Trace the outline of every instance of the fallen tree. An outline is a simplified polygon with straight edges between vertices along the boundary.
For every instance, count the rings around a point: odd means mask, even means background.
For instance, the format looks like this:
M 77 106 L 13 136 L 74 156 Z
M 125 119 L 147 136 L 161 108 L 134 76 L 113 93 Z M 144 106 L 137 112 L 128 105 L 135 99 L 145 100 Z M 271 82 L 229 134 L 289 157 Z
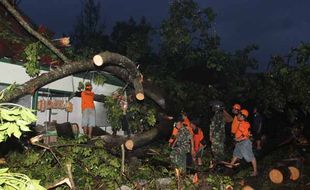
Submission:
M 5 93 L 1 101 L 2 102 L 11 102 L 22 96 L 35 93 L 40 88 L 54 81 L 76 73 L 93 70 L 101 70 L 106 71 L 129 83 L 131 83 L 135 90 L 137 99 L 140 100 L 144 99 L 144 93 L 162 108 L 165 108 L 165 99 L 159 94 L 157 90 L 153 90 L 154 87 L 149 80 L 144 80 L 142 75 L 136 66 L 135 63 L 126 57 L 119 54 L 106 51 L 94 56 L 95 63 L 97 63 L 99 58 L 99 66 L 95 66 L 92 60 L 82 61 L 72 61 L 58 49 L 47 39 L 31 27 L 14 7 L 6 0 L 2 0 L 0 2 L 13 16 L 24 29 L 41 42 L 65 63 L 60 66 L 55 68 L 47 73 L 42 74 L 13 89 L 9 93 Z M 133 146 L 137 147 L 146 144 L 156 138 L 159 133 L 159 128 L 154 128 L 149 131 L 138 135 L 131 139 Z M 126 139 L 108 135 L 106 135 L 101 138 L 107 142 L 119 144 L 124 143 Z M 142 83 L 146 85 L 147 89 L 143 89 Z M 101 95 L 96 97 L 101 98 Z
M 100 69 L 108 72 L 127 82 L 132 83 L 137 93 L 144 98 L 142 82 L 142 75 L 137 68 L 135 64 L 131 60 L 126 57 L 116 53 L 112 53 L 107 51 L 100 53 L 101 65 L 103 66 L 97 67 L 93 64 L 91 60 L 87 61 L 72 61 L 66 56 L 58 49 L 47 39 L 35 30 L 25 21 L 23 17 L 15 8 L 10 2 L 6 0 L 2 0 L 0 2 L 7 10 L 20 24 L 27 32 L 36 38 L 41 42 L 56 55 L 65 63 L 63 66 L 55 68 L 55 69 L 47 73 L 41 75 L 31 80 L 20 86 L 10 93 L 3 97 L 2 102 L 9 102 L 14 100 L 24 95 L 33 94 L 36 90 L 45 85 L 54 81 L 75 73 L 92 70 Z M 147 88 L 150 88 L 146 90 L 146 94 L 158 104 L 161 108 L 165 108 L 165 102 L 161 95 L 154 91 L 151 86 Z

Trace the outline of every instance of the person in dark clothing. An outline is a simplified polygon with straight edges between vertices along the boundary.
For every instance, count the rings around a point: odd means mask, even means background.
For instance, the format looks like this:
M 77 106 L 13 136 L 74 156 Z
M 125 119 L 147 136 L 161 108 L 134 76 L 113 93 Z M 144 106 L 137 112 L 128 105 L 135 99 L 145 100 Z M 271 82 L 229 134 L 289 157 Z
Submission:
M 261 150 L 262 147 L 261 142 L 262 134 L 262 130 L 263 120 L 261 115 L 257 110 L 257 108 L 254 108 L 253 110 L 253 114 L 252 127 L 251 132 L 253 136 L 255 144 L 255 146 L 257 150 Z

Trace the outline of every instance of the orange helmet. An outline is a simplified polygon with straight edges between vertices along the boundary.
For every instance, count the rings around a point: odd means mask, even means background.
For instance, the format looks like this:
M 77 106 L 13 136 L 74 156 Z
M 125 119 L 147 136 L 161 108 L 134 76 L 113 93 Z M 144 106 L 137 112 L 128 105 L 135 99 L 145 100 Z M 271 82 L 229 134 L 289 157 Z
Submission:
M 240 104 L 234 104 L 233 107 L 233 109 L 240 110 L 241 108 Z
M 246 117 L 248 117 L 249 113 L 246 109 L 242 109 L 240 113 Z

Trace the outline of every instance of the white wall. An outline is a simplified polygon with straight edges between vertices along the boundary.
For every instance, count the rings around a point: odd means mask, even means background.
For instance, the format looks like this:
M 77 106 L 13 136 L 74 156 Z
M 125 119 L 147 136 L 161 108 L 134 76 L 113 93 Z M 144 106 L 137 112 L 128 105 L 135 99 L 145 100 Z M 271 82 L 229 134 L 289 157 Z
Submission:
M 70 114 L 64 110 L 58 109 L 52 109 L 51 114 L 51 121 L 56 120 L 58 124 L 59 123 L 69 122 L 78 124 L 80 128 L 80 131 L 82 131 L 81 125 L 82 121 L 81 104 L 81 98 L 77 97 L 74 98 L 70 100 L 73 105 L 73 110 Z M 107 115 L 106 113 L 107 111 L 103 103 L 99 102 L 95 102 L 96 118 L 96 126 L 104 128 L 108 128 L 110 127 L 107 121 Z M 44 125 L 44 121 L 49 121 L 49 116 L 50 112 L 51 111 L 47 110 L 43 112 L 39 111 L 37 112 L 38 118 L 37 124 Z M 48 99 L 46 98 L 39 97 L 39 100 L 44 99 Z M 62 99 L 60 98 L 52 98 L 55 99 Z M 63 99 L 66 100 L 68 99 Z
M 27 74 L 23 66 L 7 63 L 0 61 L 0 83 L 11 84 L 15 82 L 18 84 L 24 83 L 31 79 Z M 51 83 L 43 87 L 50 90 L 55 90 L 69 92 L 73 92 L 77 91 L 78 83 L 84 79 L 77 77 L 69 76 Z M 73 112 L 69 114 L 69 122 L 78 123 L 81 127 L 81 117 L 82 119 L 81 110 L 81 102 L 80 98 L 76 97 L 70 100 L 73 104 Z M 109 126 L 106 119 L 106 109 L 103 103 L 95 102 L 96 110 L 96 125 L 100 127 L 105 127 Z M 104 86 L 99 86 L 93 85 L 93 91 L 97 94 L 102 94 L 106 96 L 110 96 L 114 92 L 121 87 L 113 85 L 107 84 L 102 85 Z M 67 122 L 67 113 L 65 110 L 53 109 L 52 111 L 51 120 L 57 120 L 57 123 Z M 49 120 L 49 112 L 48 110 L 44 112 L 37 111 L 38 119 L 37 124 L 43 125 L 44 122 Z M 27 95 L 19 100 L 19 104 L 20 103 L 27 107 L 31 107 L 31 95 Z M 41 74 L 42 73 L 48 72 L 41 70 Z M 39 96 L 39 100 L 44 97 Z

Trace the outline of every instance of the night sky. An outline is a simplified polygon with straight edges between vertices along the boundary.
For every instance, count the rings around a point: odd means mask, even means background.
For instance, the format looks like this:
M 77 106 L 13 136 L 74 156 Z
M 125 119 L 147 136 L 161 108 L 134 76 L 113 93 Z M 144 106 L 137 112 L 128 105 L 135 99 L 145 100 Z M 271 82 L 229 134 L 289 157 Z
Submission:
M 310 4 L 310 0 L 208 0 L 199 0 L 197 1 L 203 8 L 208 6 L 212 7 L 217 15 L 215 23 L 215 29 L 221 38 L 222 47 L 226 50 L 232 51 L 254 43 L 259 45 L 260 49 L 253 55 L 260 61 L 261 65 L 260 70 L 263 70 L 272 54 L 285 54 L 293 47 L 297 45 L 301 42 L 310 42 L 310 16 L 309 12 Z M 80 13 L 82 8 L 82 0 L 22 0 L 19 7 L 38 24 L 45 25 L 52 30 L 59 36 L 64 33 L 69 33 L 72 29 L 77 17 Z M 131 16 L 138 19 L 145 16 L 150 23 L 157 29 L 160 25 L 161 20 L 167 16 L 170 1 L 166 0 L 101 0 L 101 20 L 106 26 L 108 32 L 110 32 L 116 21 L 126 21 Z

